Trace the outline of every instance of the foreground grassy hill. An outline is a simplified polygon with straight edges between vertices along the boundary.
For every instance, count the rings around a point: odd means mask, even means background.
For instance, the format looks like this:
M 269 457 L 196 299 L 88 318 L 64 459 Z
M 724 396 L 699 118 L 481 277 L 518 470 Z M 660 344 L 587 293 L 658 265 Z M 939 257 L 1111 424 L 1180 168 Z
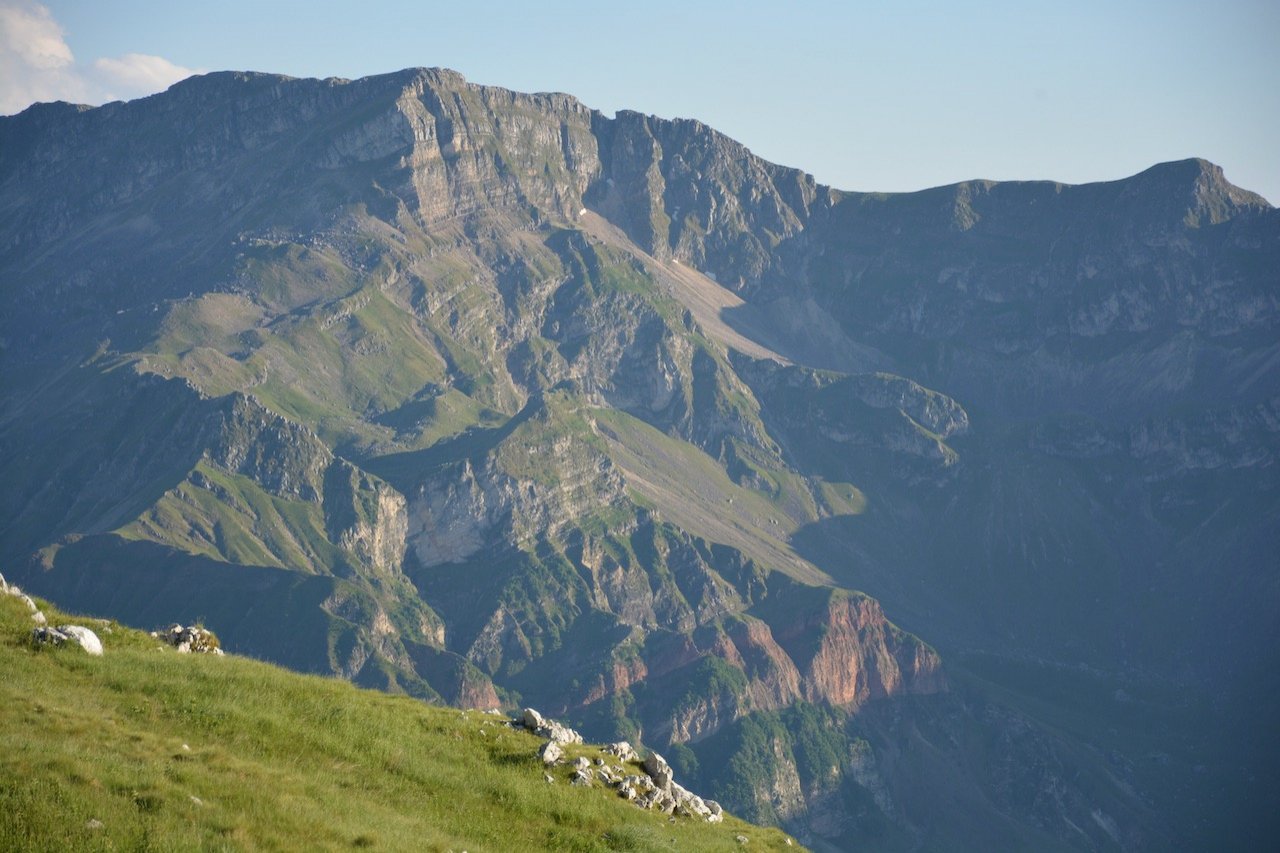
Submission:
M 107 652 L 97 659 L 77 648 L 34 648 L 29 615 L 17 598 L 0 597 L 0 850 L 338 849 L 351 847 L 412 850 L 738 850 L 743 835 L 752 849 L 788 849 L 787 836 L 728 818 L 719 825 L 642 811 L 602 787 L 571 788 L 567 764 L 553 769 L 554 783 L 546 783 L 535 735 L 508 727 L 505 717 L 433 707 L 413 699 L 357 689 L 342 681 L 303 676 L 245 658 L 179 654 L 144 633 L 43 608 L 51 624 L 86 624 L 98 631 Z M 602 754 L 587 746 L 567 748 L 568 756 Z

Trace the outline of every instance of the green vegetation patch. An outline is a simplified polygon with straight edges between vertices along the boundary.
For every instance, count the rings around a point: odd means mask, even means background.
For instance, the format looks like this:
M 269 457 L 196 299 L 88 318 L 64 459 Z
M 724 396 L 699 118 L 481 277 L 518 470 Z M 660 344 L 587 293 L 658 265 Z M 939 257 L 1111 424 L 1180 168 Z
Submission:
M 738 834 L 749 836 L 753 850 L 787 848 L 784 835 L 727 818 L 723 824 L 706 824 L 638 810 L 603 787 L 571 787 L 568 766 L 555 767 L 549 784 L 537 755 L 538 738 L 505 725 L 505 717 L 431 707 L 414 700 L 357 689 L 343 682 L 299 675 L 248 659 L 179 654 L 138 631 L 45 610 L 54 624 L 71 621 L 91 625 L 103 639 L 107 654 L 93 659 L 76 648 L 36 649 L 30 644 L 30 619 L 19 601 L 0 599 L 0 721 L 0 839 L 15 849 L 347 849 L 355 847 L 396 850 L 736 850 Z M 600 757 L 599 750 L 585 746 L 569 753 Z

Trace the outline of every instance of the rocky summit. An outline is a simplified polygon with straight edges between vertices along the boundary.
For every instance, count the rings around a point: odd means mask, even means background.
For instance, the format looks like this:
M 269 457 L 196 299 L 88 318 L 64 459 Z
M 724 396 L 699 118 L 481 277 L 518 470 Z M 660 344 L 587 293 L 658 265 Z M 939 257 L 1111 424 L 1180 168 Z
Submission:
M 974 181 L 911 194 L 845 193 L 764 160 L 699 122 L 593 111 L 566 94 L 524 94 L 470 84 L 451 70 L 416 69 L 353 81 L 225 72 L 188 79 L 157 96 L 94 108 L 42 103 L 0 121 L 0 559 L 8 576 L 59 605 L 154 628 L 198 651 L 207 625 L 227 650 L 459 707 L 539 707 L 595 742 L 626 741 L 666 755 L 631 795 L 685 801 L 662 783 L 680 777 L 697 815 L 711 802 L 820 846 L 848 849 L 1151 849 L 1252 844 L 1273 836 L 1276 738 L 1269 711 L 1280 692 L 1276 536 L 1280 519 L 1280 213 L 1202 159 L 1162 164 L 1125 180 L 1093 185 Z M 544 721 L 548 767 L 565 741 Z

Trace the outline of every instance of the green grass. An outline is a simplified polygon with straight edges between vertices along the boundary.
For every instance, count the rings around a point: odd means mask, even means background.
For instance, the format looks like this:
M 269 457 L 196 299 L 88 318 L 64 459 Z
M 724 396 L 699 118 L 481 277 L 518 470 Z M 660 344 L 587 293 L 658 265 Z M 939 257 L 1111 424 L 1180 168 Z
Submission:
M 95 627 L 107 647 L 104 658 L 90 658 L 77 648 L 33 649 L 28 616 L 16 599 L 2 597 L 0 606 L 0 794 L 0 849 L 152 850 L 240 849 L 537 850 L 735 850 L 739 833 L 750 837 L 751 849 L 787 849 L 785 835 L 730 819 L 718 825 L 648 813 L 622 801 L 604 787 L 572 788 L 567 766 L 557 767 L 553 784 L 544 782 L 537 737 L 505 726 L 503 717 L 432 707 L 409 698 L 359 690 L 344 682 L 299 675 L 248 659 L 180 655 L 140 632 L 44 610 L 54 624 L 73 621 Z M 569 754 L 600 755 L 594 747 L 581 747 Z
M 164 495 L 155 505 L 118 532 L 127 539 L 146 539 L 216 559 L 316 573 L 332 573 L 345 563 L 345 555 L 327 539 L 321 504 L 271 495 L 248 477 L 226 471 L 207 461 L 199 462 L 192 476 Z
M 805 506 L 805 495 L 800 495 L 800 478 L 792 477 L 778 483 L 779 499 L 773 500 L 758 491 L 734 484 L 717 461 L 692 444 L 662 433 L 634 417 L 613 409 L 592 409 L 590 414 L 606 441 L 610 457 L 627 473 L 629 486 L 646 501 L 661 508 L 662 516 L 693 534 L 711 541 L 730 545 L 770 567 L 806 583 L 824 583 L 830 580 L 817 568 L 797 558 L 786 544 L 786 537 L 812 518 L 794 509 Z M 798 518 L 788 514 L 787 510 L 797 511 Z

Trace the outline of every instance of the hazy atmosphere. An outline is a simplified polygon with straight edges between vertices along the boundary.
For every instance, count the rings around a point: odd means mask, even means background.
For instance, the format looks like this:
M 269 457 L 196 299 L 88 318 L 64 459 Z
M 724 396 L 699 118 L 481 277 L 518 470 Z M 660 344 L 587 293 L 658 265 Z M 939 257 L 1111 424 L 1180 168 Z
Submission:
M 222 2 L 49 2 L 0 0 L 0 113 L 13 113 L 40 99 L 95 103 L 150 94 L 192 73 L 227 69 L 352 78 L 418 66 L 448 66 L 473 81 L 522 91 L 567 91 L 598 110 L 631 109 L 660 116 L 697 118 L 739 140 L 763 158 L 802 169 L 842 190 L 908 191 L 969 179 L 1049 179 L 1072 183 L 1119 179 L 1161 161 L 1201 156 L 1222 166 L 1231 182 L 1280 201 L 1280 109 L 1279 6 L 1266 0 L 1231 0 L 1208 7 L 1187 0 L 1040 4 L 1013 2 L 924 3 L 814 2 L 654 2 L 639 6 L 590 3 Z

